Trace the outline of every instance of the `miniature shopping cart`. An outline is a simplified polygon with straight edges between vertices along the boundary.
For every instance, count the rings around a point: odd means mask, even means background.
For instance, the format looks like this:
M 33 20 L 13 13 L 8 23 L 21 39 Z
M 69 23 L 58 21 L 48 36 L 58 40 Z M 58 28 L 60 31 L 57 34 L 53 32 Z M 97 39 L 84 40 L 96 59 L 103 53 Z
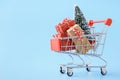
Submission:
M 85 69 L 89 72 L 91 68 L 100 68 L 102 76 L 103 74 L 104 76 L 107 72 L 106 68 L 107 64 L 106 60 L 101 57 L 103 55 L 104 47 L 106 39 L 106 35 L 108 30 L 108 27 L 103 27 L 103 28 L 99 33 L 96 29 L 96 27 L 90 27 L 91 34 L 90 32 L 90 34 L 86 34 L 82 33 L 82 30 L 80 33 L 79 26 L 80 25 L 75 25 L 72 27 L 68 29 L 70 30 L 67 30 L 68 36 L 64 35 L 62 35 L 66 37 L 61 37 L 61 35 L 54 35 L 52 39 L 51 40 L 51 50 L 55 51 L 56 52 L 61 53 L 68 54 L 72 60 L 72 62 L 67 64 L 62 64 L 60 67 L 60 71 L 63 75 L 66 71 L 67 68 L 67 75 L 72 77 L 73 73 L 72 69 L 77 68 L 87 68 Z M 84 60 L 85 59 L 80 56 L 84 55 L 82 56 L 86 55 L 84 56 L 94 57 L 98 58 L 104 62 L 106 64 L 98 65 L 93 65 L 88 63 Z M 113 21 L 109 18 L 106 20 L 102 20 L 96 21 L 90 20 L 88 23 L 89 26 L 93 26 L 94 23 L 99 23 L 103 22 L 108 26 L 110 26 L 112 22 Z M 79 64 L 75 64 L 74 61 L 74 60 L 73 56 L 78 56 L 79 58 L 79 59 L 83 62 Z M 68 22 L 70 22 L 69 20 Z M 99 28 L 101 28 L 100 26 Z M 77 31 L 78 29 L 79 31 Z M 99 51 L 101 52 L 98 52 Z
M 53 35 L 53 37 L 50 41 L 51 45 L 51 50 L 56 52 L 61 53 L 68 54 L 72 60 L 72 62 L 71 63 L 63 64 L 60 67 L 60 71 L 63 75 L 66 71 L 67 68 L 67 74 L 68 76 L 72 76 L 73 74 L 72 69 L 77 68 L 86 68 L 87 71 L 90 71 L 91 68 L 100 68 L 102 76 L 103 74 L 104 76 L 107 72 L 106 68 L 107 64 L 106 60 L 102 58 L 103 53 L 104 49 L 105 41 L 106 41 L 106 37 L 108 29 L 108 27 L 102 27 L 104 28 L 98 27 L 92 27 L 94 23 L 105 23 L 105 25 L 110 26 L 112 22 L 112 20 L 113 19 L 109 18 L 105 20 L 101 20 L 95 21 L 91 20 L 87 22 L 82 12 L 78 6 L 76 4 L 74 7 L 75 12 L 74 15 L 74 20 L 71 20 L 67 18 L 63 20 L 63 21 L 56 25 L 56 27 L 55 27 L 58 34 Z M 105 63 L 101 65 L 94 65 L 87 62 L 82 56 L 87 56 L 88 58 L 91 57 L 95 57 L 99 59 Z M 83 62 L 78 64 L 77 64 L 74 62 L 75 60 L 76 59 L 72 56 L 77 56 Z

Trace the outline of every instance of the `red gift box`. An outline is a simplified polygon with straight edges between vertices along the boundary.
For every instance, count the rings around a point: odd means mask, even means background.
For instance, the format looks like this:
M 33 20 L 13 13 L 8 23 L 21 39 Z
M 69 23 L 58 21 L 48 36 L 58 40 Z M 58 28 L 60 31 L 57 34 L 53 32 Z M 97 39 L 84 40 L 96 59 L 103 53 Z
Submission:
M 67 51 L 75 49 L 74 43 L 72 43 L 72 40 L 63 40 L 56 38 L 54 38 L 50 40 L 51 48 L 51 50 L 56 51 Z
M 68 29 L 72 26 L 75 25 L 75 21 L 73 20 L 71 20 L 67 18 L 65 19 L 60 23 L 55 26 L 56 30 L 59 34 L 65 34 Z

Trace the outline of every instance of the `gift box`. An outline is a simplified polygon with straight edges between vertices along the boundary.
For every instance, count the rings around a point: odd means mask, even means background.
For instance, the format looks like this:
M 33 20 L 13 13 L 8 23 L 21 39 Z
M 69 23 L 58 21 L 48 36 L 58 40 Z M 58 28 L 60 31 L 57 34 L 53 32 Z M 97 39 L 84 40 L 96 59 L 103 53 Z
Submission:
M 55 26 L 56 30 L 59 34 L 65 34 L 69 28 L 75 24 L 75 21 L 73 20 L 71 20 L 67 18 L 66 17 L 63 21 Z
M 89 42 L 87 37 L 83 36 L 84 34 L 84 32 L 79 25 L 75 24 L 74 26 L 67 30 L 68 35 L 71 36 L 77 36 L 77 38 L 73 38 L 72 41 L 74 42 L 76 49 L 77 53 L 81 53 L 86 54 L 84 53 L 88 52 L 88 49 L 89 51 L 92 47 L 90 43 Z
M 72 44 L 72 40 L 62 40 L 57 38 L 53 38 L 50 40 L 51 50 L 56 51 L 65 51 L 74 50 L 75 48 L 75 46 L 73 42 Z

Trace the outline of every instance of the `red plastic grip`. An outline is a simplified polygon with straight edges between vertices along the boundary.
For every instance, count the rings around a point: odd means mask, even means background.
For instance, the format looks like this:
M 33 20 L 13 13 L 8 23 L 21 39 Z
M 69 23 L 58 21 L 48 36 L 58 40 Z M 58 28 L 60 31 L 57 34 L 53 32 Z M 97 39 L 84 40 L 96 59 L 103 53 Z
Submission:
M 108 26 L 111 26 L 112 22 L 112 19 L 110 18 L 105 19 L 107 20 L 100 20 L 92 21 L 94 20 L 89 20 L 88 23 L 89 26 L 93 26 L 94 23 L 103 23 Z

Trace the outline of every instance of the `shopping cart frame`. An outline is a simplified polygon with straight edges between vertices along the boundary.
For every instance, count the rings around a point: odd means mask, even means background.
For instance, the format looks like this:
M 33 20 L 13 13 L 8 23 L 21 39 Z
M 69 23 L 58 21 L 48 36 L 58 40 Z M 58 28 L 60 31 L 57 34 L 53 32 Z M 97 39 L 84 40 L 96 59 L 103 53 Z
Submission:
M 91 49 L 92 52 L 88 51 L 88 52 L 84 54 L 80 53 L 78 53 L 72 50 L 73 49 L 66 51 L 57 51 L 55 52 L 62 53 L 70 55 L 69 56 L 72 60 L 72 62 L 65 64 L 61 64 L 60 67 L 60 71 L 63 75 L 66 71 L 67 68 L 67 75 L 71 77 L 73 74 L 73 69 L 76 68 L 87 68 L 85 69 L 89 72 L 91 69 L 92 68 L 100 68 L 100 71 L 102 75 L 106 75 L 107 71 L 106 69 L 107 63 L 107 61 L 103 58 L 102 57 L 104 49 L 105 41 L 106 41 L 106 37 L 108 30 L 108 28 L 103 29 L 103 32 L 102 30 L 99 34 L 99 32 L 95 32 L 95 27 L 91 27 L 91 34 L 85 35 L 85 34 L 81 36 L 62 37 L 58 39 L 64 40 L 69 39 L 67 40 L 76 38 L 81 37 L 86 37 L 90 36 L 95 37 L 95 40 L 97 44 L 94 45 L 97 47 L 100 45 L 102 46 L 102 50 L 101 53 L 97 53 L 96 50 L 97 52 L 97 48 Z M 86 63 L 84 59 L 81 57 L 83 55 L 88 56 L 95 57 L 103 61 L 105 63 L 102 65 L 93 65 Z M 77 56 L 82 62 L 81 64 L 76 64 L 75 65 L 74 60 L 73 56 Z M 100 44 L 101 38 L 104 36 L 103 42 L 101 43 Z M 66 48 L 71 46 L 60 46 L 62 47 L 66 47 Z M 96 38 L 96 37 L 98 37 L 97 41 Z

